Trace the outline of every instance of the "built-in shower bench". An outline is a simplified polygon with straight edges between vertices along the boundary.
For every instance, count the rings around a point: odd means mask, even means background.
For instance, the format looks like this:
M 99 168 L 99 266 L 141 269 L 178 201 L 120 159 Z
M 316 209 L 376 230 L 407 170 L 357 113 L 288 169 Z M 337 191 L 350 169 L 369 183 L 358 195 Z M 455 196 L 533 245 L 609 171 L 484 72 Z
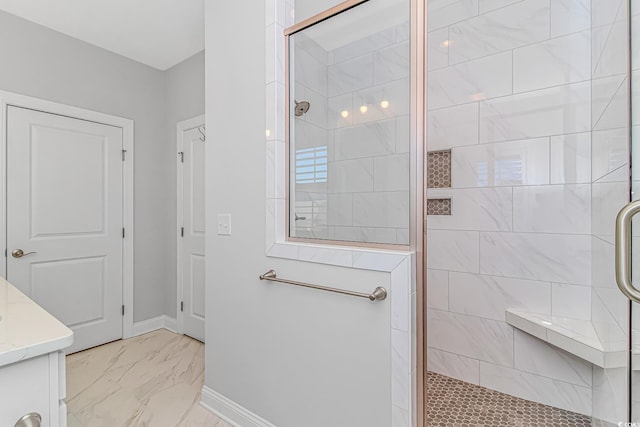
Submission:
M 542 314 L 538 314 L 512 309 L 506 309 L 506 322 L 512 326 L 537 338 L 600 367 L 605 368 L 623 367 L 627 365 L 627 342 L 623 340 L 605 343 L 600 340 L 591 321 L 565 318 Z M 633 365 L 636 370 L 640 370 L 640 348 L 633 350 Z

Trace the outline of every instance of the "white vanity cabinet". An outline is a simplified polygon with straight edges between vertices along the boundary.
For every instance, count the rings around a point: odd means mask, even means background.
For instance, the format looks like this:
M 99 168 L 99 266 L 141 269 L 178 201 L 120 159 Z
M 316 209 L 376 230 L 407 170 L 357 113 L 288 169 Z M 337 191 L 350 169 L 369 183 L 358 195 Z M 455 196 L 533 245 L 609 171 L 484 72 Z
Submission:
M 72 332 L 56 319 L 4 280 L 0 280 L 0 427 L 13 427 L 22 417 L 31 413 L 40 414 L 42 427 L 66 427 L 67 413 L 65 402 L 66 390 L 65 356 L 62 350 L 72 344 L 73 338 Z
M 0 367 L 0 426 L 13 427 L 18 420 L 25 415 L 32 413 L 40 414 L 42 421 L 41 426 L 60 427 L 66 426 L 66 407 L 64 401 L 66 389 L 65 384 L 64 354 L 60 352 L 54 352 Z

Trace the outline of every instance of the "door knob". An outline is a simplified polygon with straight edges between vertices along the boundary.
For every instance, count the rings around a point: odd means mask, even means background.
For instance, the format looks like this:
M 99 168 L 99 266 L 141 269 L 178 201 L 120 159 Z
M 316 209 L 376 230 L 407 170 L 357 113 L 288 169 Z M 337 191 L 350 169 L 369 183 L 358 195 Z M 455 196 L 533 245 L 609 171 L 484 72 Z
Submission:
M 19 419 L 16 423 L 14 427 L 40 427 L 42 420 L 40 414 L 36 413 L 31 413 L 25 415 Z
M 25 253 L 22 249 L 16 249 L 12 251 L 12 256 L 15 258 L 20 258 L 24 256 L 37 253 L 38 252 L 29 252 Z

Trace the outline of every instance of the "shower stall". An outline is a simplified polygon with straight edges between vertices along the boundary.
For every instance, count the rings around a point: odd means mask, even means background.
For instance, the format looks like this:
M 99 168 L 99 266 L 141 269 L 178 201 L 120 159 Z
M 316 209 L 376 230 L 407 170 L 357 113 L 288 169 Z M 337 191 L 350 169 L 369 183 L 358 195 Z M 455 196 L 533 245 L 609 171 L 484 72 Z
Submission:
M 619 290 L 616 279 L 616 216 L 624 206 L 640 197 L 640 152 L 637 147 L 640 134 L 640 0 L 429 0 L 295 1 L 287 7 L 286 81 L 288 176 L 288 240 L 419 251 L 421 220 L 425 218 L 424 299 L 425 418 L 428 426 L 457 421 L 466 425 L 546 425 L 554 420 L 563 425 L 617 425 L 640 420 L 640 309 Z M 640 217 L 631 224 L 629 251 L 619 253 L 631 260 L 631 275 L 640 276 Z M 413 165 L 424 149 L 424 193 L 416 197 L 419 178 Z M 417 38 L 425 30 L 426 60 L 422 71 Z M 424 20 L 415 13 L 426 7 L 426 29 L 415 27 Z M 423 218 L 411 216 L 424 197 Z M 425 139 L 421 140 L 421 109 L 425 109 Z M 315 15 L 321 18 L 306 24 L 304 19 Z M 341 10 L 321 15 L 332 8 Z
M 640 75 L 640 40 L 638 36 L 640 1 L 620 0 L 427 0 L 427 76 L 426 303 L 426 396 L 437 392 L 440 383 L 451 378 L 492 390 L 585 416 L 596 426 L 640 421 L 640 310 L 619 291 L 615 278 L 616 213 L 630 201 L 640 197 L 637 144 L 632 143 L 640 128 L 638 87 Z M 632 230 L 632 266 L 640 270 L 640 223 Z M 441 420 L 427 406 L 427 422 Z M 477 406 L 468 416 L 496 409 Z

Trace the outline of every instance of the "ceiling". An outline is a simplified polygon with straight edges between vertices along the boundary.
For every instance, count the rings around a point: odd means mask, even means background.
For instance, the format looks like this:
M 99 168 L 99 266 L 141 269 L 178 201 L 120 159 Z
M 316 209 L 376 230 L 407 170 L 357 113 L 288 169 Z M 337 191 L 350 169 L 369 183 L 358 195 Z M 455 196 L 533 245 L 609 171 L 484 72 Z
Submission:
M 158 69 L 165 70 L 204 49 L 204 0 L 11 0 L 0 0 L 0 9 L 28 20 Z

